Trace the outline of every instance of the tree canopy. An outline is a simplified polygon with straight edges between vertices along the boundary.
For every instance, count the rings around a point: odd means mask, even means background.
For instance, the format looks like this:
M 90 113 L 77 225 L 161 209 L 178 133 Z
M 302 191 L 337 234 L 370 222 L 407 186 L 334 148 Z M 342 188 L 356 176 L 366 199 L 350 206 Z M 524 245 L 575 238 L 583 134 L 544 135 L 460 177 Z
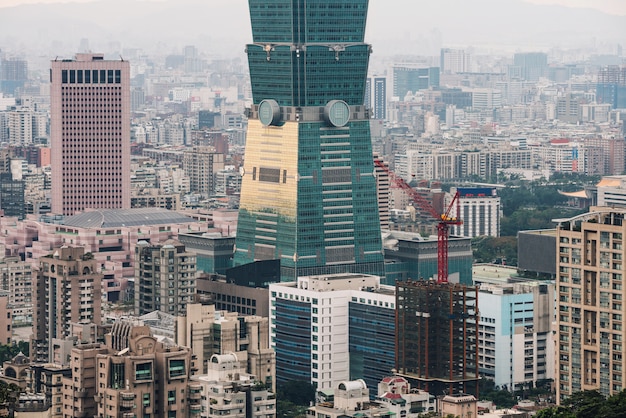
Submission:
M 607 399 L 597 391 L 584 391 L 575 393 L 570 397 L 562 402 L 562 405 L 549 408 L 539 411 L 535 417 L 538 418 L 594 418 L 598 417 L 607 418 L 618 418 L 626 416 L 626 390 L 612 396 Z

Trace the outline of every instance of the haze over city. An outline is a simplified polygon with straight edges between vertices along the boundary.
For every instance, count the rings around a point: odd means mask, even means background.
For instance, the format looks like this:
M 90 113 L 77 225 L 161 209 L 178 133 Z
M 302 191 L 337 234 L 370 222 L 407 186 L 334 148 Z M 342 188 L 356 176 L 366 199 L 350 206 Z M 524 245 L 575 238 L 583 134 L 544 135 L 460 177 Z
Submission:
M 0 0 L 0 416 L 71 418 L 445 418 L 578 418 L 622 416 L 626 408 L 624 360 L 626 185 L 626 1 L 611 0 Z
M 480 52 L 500 51 L 565 49 L 594 47 L 608 52 L 619 43 L 625 43 L 626 8 L 621 0 L 587 1 L 492 0 L 417 2 L 410 0 L 394 0 L 390 2 L 375 0 L 370 3 L 366 39 L 373 44 L 376 58 L 392 54 L 415 55 L 436 55 L 439 48 L 452 46 L 473 47 Z M 89 38 L 92 50 L 108 51 L 112 42 L 121 43 L 122 48 L 139 48 L 155 52 L 172 51 L 187 44 L 196 44 L 204 53 L 222 57 L 243 56 L 243 46 L 251 39 L 246 0 L 176 1 L 109 0 L 78 2 L 22 2 L 5 0 L 0 18 L 0 40 L 5 50 L 12 49 L 16 53 L 33 51 L 37 56 L 71 54 L 77 47 L 76 39 Z M 34 29 L 26 31 L 20 29 L 28 25 Z

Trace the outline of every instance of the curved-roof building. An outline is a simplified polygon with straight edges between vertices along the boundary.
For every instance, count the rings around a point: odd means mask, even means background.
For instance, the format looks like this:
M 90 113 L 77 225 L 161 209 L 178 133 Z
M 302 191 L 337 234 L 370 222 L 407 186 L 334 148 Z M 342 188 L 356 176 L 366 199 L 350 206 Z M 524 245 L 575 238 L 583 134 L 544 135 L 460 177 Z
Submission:
M 88 211 L 65 218 L 64 225 L 82 228 L 98 228 L 151 225 L 191 223 L 196 221 L 195 219 L 166 209 L 156 208 L 135 208 L 133 209 L 101 209 Z

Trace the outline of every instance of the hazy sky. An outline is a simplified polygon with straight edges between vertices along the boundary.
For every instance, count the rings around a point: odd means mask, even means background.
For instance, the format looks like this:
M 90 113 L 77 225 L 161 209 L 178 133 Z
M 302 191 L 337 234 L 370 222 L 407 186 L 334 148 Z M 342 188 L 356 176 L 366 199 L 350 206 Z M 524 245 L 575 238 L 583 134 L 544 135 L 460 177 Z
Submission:
M 585 7 L 600 10 L 612 14 L 626 16 L 626 0 L 523 0 L 525 1 L 537 4 L 558 4 L 573 7 Z M 36 3 L 83 2 L 94 1 L 96 0 L 0 0 L 0 7 L 8 7 L 23 4 Z M 160 1 L 158 0 L 145 0 L 148 1 Z M 246 1 L 244 0 L 232 0 L 235 1 Z M 369 0 L 373 2 L 378 0 Z

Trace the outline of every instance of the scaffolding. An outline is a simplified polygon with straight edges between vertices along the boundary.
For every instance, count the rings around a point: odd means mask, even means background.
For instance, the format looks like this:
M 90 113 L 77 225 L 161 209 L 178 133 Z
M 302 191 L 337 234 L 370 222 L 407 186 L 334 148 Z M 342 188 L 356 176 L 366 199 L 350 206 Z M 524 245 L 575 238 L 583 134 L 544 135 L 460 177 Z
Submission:
M 398 374 L 412 380 L 420 388 L 436 396 L 446 394 L 467 393 L 474 392 L 478 397 L 478 346 L 477 342 L 479 317 L 477 304 L 478 288 L 454 283 L 438 283 L 434 281 L 409 281 L 396 283 L 396 370 Z

